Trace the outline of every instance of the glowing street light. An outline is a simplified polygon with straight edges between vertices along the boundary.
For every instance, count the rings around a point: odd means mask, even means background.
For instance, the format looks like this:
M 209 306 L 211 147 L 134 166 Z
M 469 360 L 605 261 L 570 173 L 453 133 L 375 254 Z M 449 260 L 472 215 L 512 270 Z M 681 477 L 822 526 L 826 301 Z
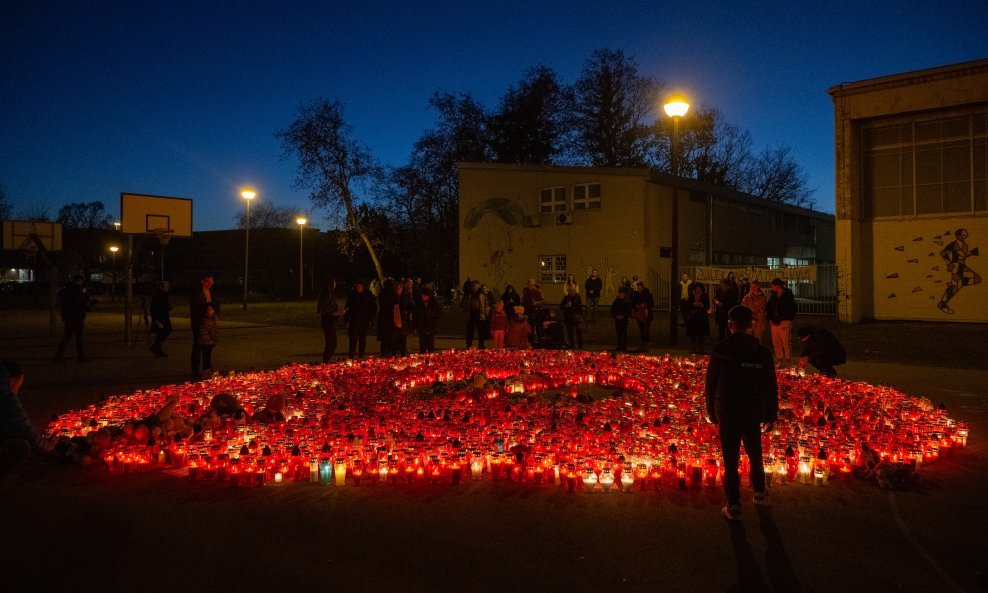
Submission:
M 671 157 L 672 173 L 676 178 L 673 183 L 673 191 L 671 215 L 670 284 L 669 340 L 671 345 L 676 346 L 678 339 L 678 305 L 682 290 L 679 286 L 678 255 L 678 189 L 680 170 L 679 161 L 680 144 L 679 121 L 689 111 L 689 105 L 683 97 L 674 96 L 669 98 L 663 106 L 665 114 L 673 119 L 673 131 Z
M 245 239 L 245 256 L 243 282 L 243 310 L 247 310 L 248 290 L 248 274 L 249 244 L 250 216 L 250 203 L 256 197 L 256 193 L 251 189 L 245 189 L 240 193 L 246 203 Z
M 307 220 L 304 216 L 299 216 L 296 221 L 300 228 L 299 259 L 299 297 L 303 298 L 303 242 L 304 230 Z

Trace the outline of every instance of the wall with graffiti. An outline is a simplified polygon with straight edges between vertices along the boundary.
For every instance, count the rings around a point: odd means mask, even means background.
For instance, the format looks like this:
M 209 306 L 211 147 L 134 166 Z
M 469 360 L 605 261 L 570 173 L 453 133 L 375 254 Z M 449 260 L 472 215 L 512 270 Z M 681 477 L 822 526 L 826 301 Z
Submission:
M 982 255 L 988 246 L 988 218 L 873 222 L 873 261 L 874 311 L 876 319 L 906 319 L 966 322 L 988 322 L 988 289 L 983 282 L 983 275 L 988 272 L 988 267 Z

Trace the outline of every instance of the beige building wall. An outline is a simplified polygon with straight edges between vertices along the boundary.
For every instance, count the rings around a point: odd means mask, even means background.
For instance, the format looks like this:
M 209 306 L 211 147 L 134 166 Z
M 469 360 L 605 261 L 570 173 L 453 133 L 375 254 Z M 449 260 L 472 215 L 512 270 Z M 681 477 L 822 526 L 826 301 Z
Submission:
M 953 240 L 958 228 L 968 230 L 967 248 L 988 249 L 988 216 L 982 195 L 988 185 L 982 123 L 988 112 L 988 59 L 838 85 L 828 90 L 835 106 L 836 260 L 839 270 L 838 313 L 841 321 L 854 323 L 867 319 L 885 319 L 988 322 L 988 291 L 983 283 L 974 282 L 986 267 L 978 255 L 966 258 L 968 283 L 950 273 L 940 251 Z M 956 117 L 970 117 L 972 122 L 968 141 L 971 177 L 972 206 L 969 212 L 958 212 L 872 216 L 867 211 L 865 187 L 872 173 L 865 157 L 864 135 L 875 128 L 888 125 L 921 126 Z M 916 192 L 918 160 L 903 159 L 902 177 L 910 192 Z M 932 148 L 915 135 L 912 155 Z M 961 287 L 947 302 L 943 299 L 946 286 L 952 282 Z M 952 165 L 950 153 L 945 151 L 941 167 L 944 172 Z M 901 199 L 915 199 L 915 193 Z
M 671 204 L 675 190 L 679 200 L 679 264 L 682 268 L 717 263 L 711 258 L 723 251 L 762 258 L 802 257 L 807 253 L 817 254 L 817 233 L 783 229 L 772 221 L 785 220 L 795 229 L 797 220 L 808 221 L 823 231 L 826 253 L 832 253 L 833 216 L 792 207 L 776 205 L 741 194 L 642 169 L 517 165 L 485 163 L 459 163 L 460 280 L 477 279 L 499 293 L 509 284 L 520 290 L 531 277 L 541 284 L 548 302 L 558 302 L 564 295 L 564 277 L 544 278 L 540 263 L 545 256 L 566 257 L 566 271 L 575 277 L 581 288 L 590 271 L 596 269 L 603 280 L 602 303 L 610 304 L 623 277 L 638 276 L 654 294 L 658 307 L 667 307 L 670 298 Z M 573 208 L 574 186 L 600 183 L 600 208 L 581 211 Z M 541 189 L 563 188 L 567 206 L 562 221 L 559 213 L 541 213 Z

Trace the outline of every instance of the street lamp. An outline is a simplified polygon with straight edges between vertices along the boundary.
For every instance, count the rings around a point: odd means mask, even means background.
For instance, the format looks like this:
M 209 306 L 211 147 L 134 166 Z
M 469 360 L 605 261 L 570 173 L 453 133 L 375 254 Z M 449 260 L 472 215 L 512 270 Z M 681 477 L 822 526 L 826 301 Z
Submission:
M 673 183 L 673 190 L 671 216 L 670 286 L 669 340 L 670 338 L 670 345 L 675 346 L 678 340 L 678 323 L 677 306 L 681 293 L 678 277 L 678 243 L 679 239 L 678 226 L 678 189 L 680 170 L 679 161 L 680 144 L 679 121 L 687 112 L 690 106 L 682 97 L 670 97 L 663 107 L 665 112 L 673 121 L 673 132 L 671 152 L 672 173 L 676 178 Z
M 245 256 L 243 282 L 243 310 L 247 311 L 248 287 L 248 269 L 249 247 L 250 213 L 250 202 L 255 198 L 256 194 L 252 189 L 245 189 L 240 193 L 246 202 L 245 240 Z
M 115 245 L 109 247 L 109 251 L 111 252 L 112 262 L 111 264 L 112 268 L 111 302 L 115 300 L 115 287 L 117 278 L 116 277 L 116 267 L 115 263 L 116 255 L 119 250 L 119 247 Z
M 296 221 L 300 228 L 299 260 L 299 295 L 300 299 L 303 298 L 303 242 L 304 230 L 307 220 L 305 217 L 299 216 Z
M 121 222 L 119 221 L 114 221 L 113 224 L 115 230 L 119 232 L 121 228 Z

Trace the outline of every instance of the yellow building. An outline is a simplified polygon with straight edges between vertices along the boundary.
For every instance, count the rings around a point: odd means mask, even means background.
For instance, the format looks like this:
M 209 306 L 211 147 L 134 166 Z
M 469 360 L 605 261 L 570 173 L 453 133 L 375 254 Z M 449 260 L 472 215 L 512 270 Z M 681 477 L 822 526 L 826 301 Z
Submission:
M 553 166 L 477 163 L 459 163 L 460 279 L 475 278 L 500 291 L 509 283 L 520 289 L 530 277 L 538 280 L 549 302 L 561 300 L 566 276 L 572 273 L 581 288 L 591 270 L 597 270 L 603 281 L 602 302 L 610 302 L 623 277 L 638 276 L 654 293 L 658 307 L 668 307 L 671 245 L 671 206 L 674 187 L 679 186 L 679 265 L 681 270 L 702 266 L 800 266 L 834 262 L 834 223 L 832 215 L 770 202 L 722 188 L 644 169 Z
M 828 90 L 835 105 L 837 260 L 839 271 L 839 319 L 852 323 L 868 319 L 988 322 L 988 290 L 981 281 L 988 268 L 980 256 L 988 241 L 988 59 L 837 85 Z

